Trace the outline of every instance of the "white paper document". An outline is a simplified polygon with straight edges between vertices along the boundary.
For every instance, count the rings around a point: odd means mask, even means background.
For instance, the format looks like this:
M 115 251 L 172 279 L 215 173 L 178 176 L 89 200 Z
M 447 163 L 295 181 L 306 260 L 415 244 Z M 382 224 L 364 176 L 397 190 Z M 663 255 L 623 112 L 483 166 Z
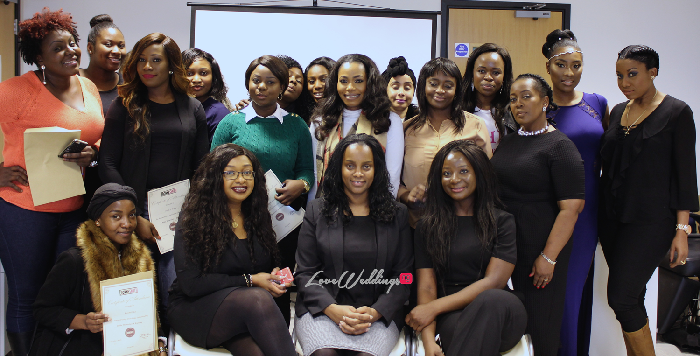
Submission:
M 302 223 L 305 211 L 302 207 L 299 211 L 284 205 L 275 199 L 276 193 L 276 188 L 282 188 L 282 184 L 272 170 L 268 170 L 265 174 L 266 184 L 268 195 L 268 209 L 272 218 L 273 229 L 276 233 L 277 243 L 281 240 Z
M 24 130 L 24 151 L 26 168 L 33 201 L 35 206 L 53 202 L 76 196 L 85 194 L 84 184 L 81 169 L 75 162 L 65 161 L 57 156 L 74 140 L 80 138 L 80 130 L 69 130 L 58 127 L 43 127 Z
M 158 342 L 153 276 L 153 272 L 149 271 L 118 278 L 102 281 L 100 283 L 103 312 L 109 316 L 111 320 L 103 324 L 104 350 L 104 356 L 129 356 L 142 354 L 156 350 Z
M 149 220 L 156 228 L 161 238 L 156 240 L 159 249 L 162 254 L 173 250 L 175 229 L 176 224 L 183 204 L 186 196 L 189 191 L 190 184 L 189 180 L 183 180 L 161 188 L 150 190 L 147 195 Z

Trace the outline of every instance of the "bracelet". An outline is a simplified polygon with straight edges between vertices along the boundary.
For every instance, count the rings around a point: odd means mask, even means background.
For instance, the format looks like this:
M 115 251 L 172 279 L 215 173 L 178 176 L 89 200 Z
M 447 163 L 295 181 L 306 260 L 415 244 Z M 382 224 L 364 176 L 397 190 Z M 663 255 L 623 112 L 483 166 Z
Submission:
M 246 286 L 248 287 L 252 287 L 252 278 L 250 274 L 243 274 L 243 276 L 246 282 Z
M 555 264 L 556 266 L 557 261 L 551 259 L 546 256 L 543 251 L 542 251 L 540 255 L 548 262 L 554 266 Z
M 304 186 L 304 193 L 308 193 L 310 190 L 310 183 L 308 182 L 304 179 L 299 179 L 303 182 Z

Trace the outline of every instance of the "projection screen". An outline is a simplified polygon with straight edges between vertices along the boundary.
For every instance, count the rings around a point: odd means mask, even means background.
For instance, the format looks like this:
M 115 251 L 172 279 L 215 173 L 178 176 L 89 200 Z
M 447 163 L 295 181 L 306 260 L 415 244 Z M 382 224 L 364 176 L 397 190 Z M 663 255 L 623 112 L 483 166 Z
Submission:
M 404 56 L 417 78 L 422 65 L 435 56 L 435 38 L 437 27 L 437 12 L 425 12 L 390 10 L 345 9 L 324 7 L 279 7 L 191 4 L 192 12 L 190 46 L 202 49 L 212 54 L 220 65 L 229 90 L 229 99 L 234 103 L 249 97 L 244 84 L 244 73 L 251 61 L 262 55 L 287 55 L 298 61 L 304 69 L 314 59 L 320 56 L 326 56 L 336 60 L 343 55 L 353 53 L 365 54 L 374 60 L 381 73 L 387 67 L 390 57 Z

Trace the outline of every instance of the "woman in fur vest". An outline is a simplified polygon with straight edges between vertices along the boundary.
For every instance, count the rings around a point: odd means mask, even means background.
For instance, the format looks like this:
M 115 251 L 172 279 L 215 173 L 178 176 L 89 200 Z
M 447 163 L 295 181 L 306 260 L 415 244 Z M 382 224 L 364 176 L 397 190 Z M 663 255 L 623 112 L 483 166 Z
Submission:
M 77 229 L 77 247 L 71 248 L 60 255 L 42 287 L 34 304 L 34 315 L 38 323 L 37 335 L 29 355 L 64 355 L 98 356 L 103 354 L 103 323 L 110 320 L 109 316 L 101 313 L 100 281 L 153 270 L 154 266 L 149 250 L 133 233 L 137 224 L 137 197 L 133 188 L 113 183 L 109 183 L 100 187 L 92 198 L 87 210 L 89 218 Z M 163 340 L 159 340 L 159 351 L 148 354 L 164 356 L 168 353 Z

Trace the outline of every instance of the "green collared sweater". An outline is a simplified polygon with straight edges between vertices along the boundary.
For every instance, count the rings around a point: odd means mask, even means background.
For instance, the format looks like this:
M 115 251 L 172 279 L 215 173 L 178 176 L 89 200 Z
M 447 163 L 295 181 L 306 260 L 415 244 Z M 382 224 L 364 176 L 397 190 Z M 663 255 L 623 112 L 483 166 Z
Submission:
M 245 119 L 245 114 L 241 112 L 233 112 L 222 119 L 217 128 L 212 139 L 211 149 L 226 143 L 233 143 L 244 147 L 252 152 L 257 157 L 261 164 L 264 172 L 270 169 L 275 173 L 281 182 L 289 179 L 294 180 L 302 179 L 314 185 L 314 162 L 310 132 L 308 127 L 301 117 L 295 114 L 285 114 L 282 124 L 277 118 L 267 118 L 255 117 L 246 124 Z

